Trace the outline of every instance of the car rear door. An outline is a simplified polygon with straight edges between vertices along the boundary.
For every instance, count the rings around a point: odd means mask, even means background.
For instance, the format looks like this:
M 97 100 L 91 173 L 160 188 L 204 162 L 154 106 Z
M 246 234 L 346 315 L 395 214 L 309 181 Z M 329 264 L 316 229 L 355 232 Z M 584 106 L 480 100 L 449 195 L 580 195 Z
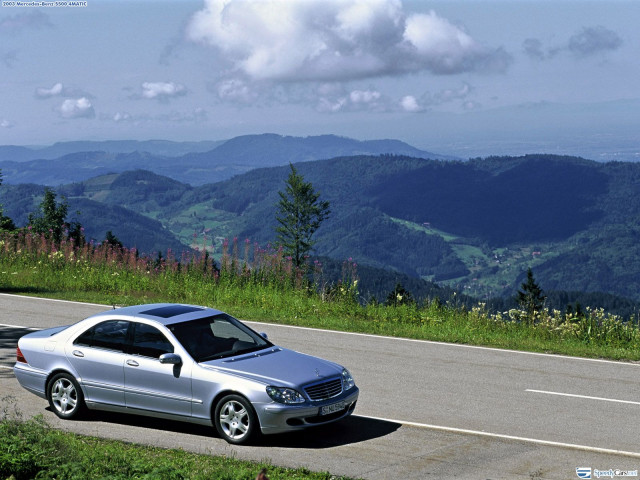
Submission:
M 80 382 L 85 390 L 85 401 L 109 405 L 124 406 L 124 373 L 125 349 L 130 322 L 123 320 L 108 320 L 95 325 L 84 332 L 74 340 L 73 344 L 67 347 L 66 354 L 68 359 L 80 376 Z

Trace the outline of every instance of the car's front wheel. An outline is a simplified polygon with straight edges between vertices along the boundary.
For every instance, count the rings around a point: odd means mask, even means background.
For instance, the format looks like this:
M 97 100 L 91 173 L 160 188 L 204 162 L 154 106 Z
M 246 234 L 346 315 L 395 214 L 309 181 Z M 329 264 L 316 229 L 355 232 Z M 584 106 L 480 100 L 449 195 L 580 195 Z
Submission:
M 84 408 L 84 401 L 83 394 L 79 386 L 75 380 L 71 375 L 64 373 L 59 373 L 49 381 L 47 389 L 47 398 L 52 409 L 57 416 L 64 419 L 70 419 L 79 415 Z
M 219 434 L 228 442 L 234 444 L 243 444 L 248 442 L 254 435 L 258 427 L 258 423 L 256 415 L 250 402 L 240 395 L 227 395 L 217 403 L 214 414 L 214 420 L 215 426 Z

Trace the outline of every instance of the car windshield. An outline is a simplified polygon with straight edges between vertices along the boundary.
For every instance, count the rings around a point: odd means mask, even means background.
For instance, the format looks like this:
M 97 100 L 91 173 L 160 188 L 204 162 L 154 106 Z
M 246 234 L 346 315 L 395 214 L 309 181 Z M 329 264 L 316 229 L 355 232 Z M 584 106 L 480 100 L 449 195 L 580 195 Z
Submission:
M 187 351 L 197 362 L 201 362 L 257 351 L 272 346 L 270 342 L 236 319 L 226 314 L 221 314 L 216 316 L 169 325 L 169 328 Z

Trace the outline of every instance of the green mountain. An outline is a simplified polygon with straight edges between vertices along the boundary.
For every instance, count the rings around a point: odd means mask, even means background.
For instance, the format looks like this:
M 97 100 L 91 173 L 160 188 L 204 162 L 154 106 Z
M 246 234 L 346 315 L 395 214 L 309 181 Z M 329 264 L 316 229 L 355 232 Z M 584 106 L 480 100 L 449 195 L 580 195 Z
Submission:
M 532 267 L 537 281 L 547 292 L 575 292 L 569 296 L 555 295 L 559 302 L 571 302 L 586 293 L 609 294 L 608 303 L 615 303 L 620 296 L 640 302 L 640 164 L 631 163 L 599 163 L 573 157 L 539 155 L 474 159 L 467 162 L 428 160 L 397 155 L 361 156 L 297 163 L 296 168 L 331 205 L 332 214 L 317 232 L 315 254 L 339 263 L 350 257 L 372 276 L 382 268 L 400 281 L 411 279 L 433 281 L 477 298 L 510 297 L 519 286 L 528 267 Z M 274 239 L 276 203 L 289 171 L 288 166 L 255 169 L 222 182 L 193 186 L 146 171 L 137 171 L 100 176 L 59 189 L 82 211 L 78 220 L 91 232 L 101 214 L 86 214 L 90 205 L 103 205 L 106 212 L 120 208 L 133 220 L 135 214 L 153 220 L 168 237 L 179 240 L 185 246 L 204 247 L 219 255 L 222 239 L 235 237 L 265 246 Z M 12 213 L 26 210 L 18 195 L 7 195 L 14 186 L 3 185 L 0 195 L 6 214 L 21 224 L 21 217 Z M 127 226 L 124 218 L 108 227 L 126 244 L 132 244 L 134 231 L 146 226 Z M 393 282 L 387 276 L 385 288 Z

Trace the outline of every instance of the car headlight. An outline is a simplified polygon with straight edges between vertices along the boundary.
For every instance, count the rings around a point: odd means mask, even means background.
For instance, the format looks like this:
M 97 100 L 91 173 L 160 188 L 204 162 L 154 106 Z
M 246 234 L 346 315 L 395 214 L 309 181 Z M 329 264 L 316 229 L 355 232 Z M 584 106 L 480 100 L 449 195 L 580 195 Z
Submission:
M 345 368 L 342 372 L 343 389 L 346 391 L 354 387 L 355 386 L 355 382 L 352 376 L 349 371 Z
M 293 389 L 284 387 L 279 387 L 267 386 L 266 391 L 270 398 L 279 403 L 290 404 L 294 404 L 306 402 L 304 398 L 300 393 Z

